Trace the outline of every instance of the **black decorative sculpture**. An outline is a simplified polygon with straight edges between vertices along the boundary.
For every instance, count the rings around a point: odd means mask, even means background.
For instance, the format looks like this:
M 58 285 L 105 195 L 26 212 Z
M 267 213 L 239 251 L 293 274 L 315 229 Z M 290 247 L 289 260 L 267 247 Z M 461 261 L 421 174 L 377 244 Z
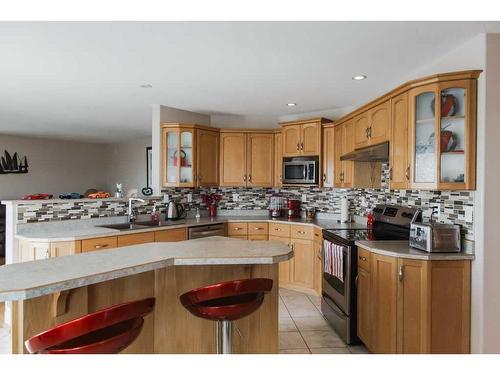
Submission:
M 20 158 L 16 152 L 12 157 L 6 149 L 3 154 L 5 155 L 0 158 L 0 174 L 5 174 L 16 173 L 14 174 L 28 173 L 28 164 L 27 157 Z

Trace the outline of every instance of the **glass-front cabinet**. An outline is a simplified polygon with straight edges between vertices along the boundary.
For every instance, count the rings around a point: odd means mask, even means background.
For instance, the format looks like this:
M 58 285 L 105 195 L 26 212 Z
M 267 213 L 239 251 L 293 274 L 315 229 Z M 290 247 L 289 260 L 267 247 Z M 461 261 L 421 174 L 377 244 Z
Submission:
M 163 186 L 179 186 L 190 187 L 194 186 L 194 129 L 190 128 L 176 127 L 164 127 L 162 130 L 162 142 Z
M 411 164 L 410 168 L 411 188 L 452 190 L 459 189 L 475 189 L 475 154 L 476 80 L 457 80 L 453 81 L 438 82 L 410 90 L 409 98 L 410 112 L 410 126 Z

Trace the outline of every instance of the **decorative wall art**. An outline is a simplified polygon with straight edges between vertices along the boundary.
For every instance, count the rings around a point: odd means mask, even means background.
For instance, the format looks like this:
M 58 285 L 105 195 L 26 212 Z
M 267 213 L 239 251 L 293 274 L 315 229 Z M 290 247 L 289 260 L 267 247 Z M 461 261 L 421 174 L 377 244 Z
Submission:
M 15 174 L 28 173 L 28 162 L 26 156 L 22 157 L 22 158 L 18 156 L 17 151 L 11 156 L 7 150 L 4 150 L 4 155 L 0 159 L 0 174 L 11 174 L 11 173 Z

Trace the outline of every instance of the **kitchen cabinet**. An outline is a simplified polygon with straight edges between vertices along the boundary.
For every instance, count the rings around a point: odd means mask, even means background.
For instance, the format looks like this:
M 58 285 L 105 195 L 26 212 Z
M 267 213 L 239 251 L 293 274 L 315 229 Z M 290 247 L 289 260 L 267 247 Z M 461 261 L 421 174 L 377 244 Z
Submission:
M 321 153 L 321 147 L 322 125 L 332 122 L 330 120 L 322 118 L 288 122 L 280 124 L 283 138 L 283 157 L 306 156 L 319 156 Z
M 245 187 L 272 187 L 274 174 L 274 133 L 251 133 L 229 132 L 221 132 L 220 139 L 220 186 Z
M 358 336 L 373 353 L 456 353 L 470 353 L 470 260 L 455 260 L 451 261 L 441 260 L 432 261 L 407 259 L 381 255 L 372 253 L 368 268 L 358 259 L 358 276 L 357 280 L 358 300 Z M 359 247 L 359 256 L 367 257 L 368 250 Z
M 74 255 L 81 252 L 81 245 L 80 241 L 62 241 L 49 243 L 47 242 L 36 242 L 25 240 L 19 240 L 19 259 L 14 262 L 22 262 L 46 259 L 58 256 Z
M 323 128 L 323 157 L 322 155 L 323 164 L 322 187 L 334 187 L 335 170 L 335 147 L 336 149 L 335 140 L 335 128 L 332 126 L 328 126 Z
M 354 151 L 354 133 L 355 127 L 354 122 L 350 121 L 348 122 L 336 125 L 334 129 L 334 174 L 334 187 L 341 188 L 348 188 L 353 187 L 353 181 L 352 179 L 353 175 L 354 161 L 341 161 L 341 156 L 350 152 Z
M 116 248 L 118 245 L 117 236 L 109 236 L 107 237 L 93 238 L 89 239 L 85 239 L 81 241 L 81 249 L 83 253 L 88 252 Z
M 322 238 L 322 229 L 320 228 L 314 227 L 314 240 L 313 242 L 315 258 L 314 261 L 314 272 L 313 270 L 314 278 L 314 289 L 319 296 L 321 296 L 322 290 L 323 264 L 322 266 L 323 241 Z
M 57 257 L 78 254 L 82 252 L 81 247 L 81 241 L 62 241 L 60 242 L 54 242 L 50 243 L 50 257 Z
M 290 284 L 292 280 L 293 258 L 287 261 L 279 263 L 279 280 L 280 286 L 284 286 Z M 281 242 L 291 247 L 289 237 L 282 237 L 269 234 L 269 241 L 276 241 Z
M 135 245 L 146 243 L 155 242 L 155 237 L 154 232 L 144 232 L 140 233 L 137 233 L 117 236 L 117 246 L 120 247 Z
M 313 241 L 300 239 L 292 238 L 291 243 L 292 248 L 294 251 L 294 257 L 292 277 L 292 283 L 296 286 L 312 290 L 314 290 L 314 279 L 315 259 L 316 255 L 314 250 Z
M 354 118 L 355 138 L 355 148 L 357 149 L 377 144 L 388 141 L 390 132 L 390 101 L 388 100 L 360 114 Z
M 161 153 L 162 157 L 162 187 L 183 187 L 218 186 L 219 140 L 219 130 L 199 125 L 175 123 L 164 123 L 162 126 Z
M 187 240 L 187 237 L 186 228 L 175 228 L 177 229 L 172 229 L 157 231 L 154 232 L 154 241 L 157 242 L 175 242 L 180 241 Z
M 242 239 L 253 240 L 268 240 L 269 236 L 269 224 L 266 222 L 233 222 L 227 224 L 227 232 L 229 237 Z
M 247 136 L 247 165 L 246 169 L 247 173 L 247 187 L 273 187 L 274 169 L 274 134 L 270 133 L 249 133 Z
M 445 81 L 422 86 L 409 91 L 410 115 L 411 188 L 450 190 L 475 190 L 476 166 L 476 79 L 463 79 L 454 81 Z M 441 134 L 438 139 L 435 134 Z
M 409 147 L 408 114 L 408 93 L 406 92 L 391 99 L 391 130 L 390 153 L 390 158 L 389 162 L 390 168 L 389 175 L 390 189 L 408 189 L 410 181 Z
M 196 129 L 196 177 L 195 175 L 196 186 L 201 187 L 217 187 L 219 182 L 218 178 L 219 170 L 219 132 L 203 129 Z
M 283 183 L 282 169 L 283 161 L 283 136 L 281 132 L 276 132 L 274 135 L 274 162 L 275 160 L 274 169 L 274 187 L 281 187 Z

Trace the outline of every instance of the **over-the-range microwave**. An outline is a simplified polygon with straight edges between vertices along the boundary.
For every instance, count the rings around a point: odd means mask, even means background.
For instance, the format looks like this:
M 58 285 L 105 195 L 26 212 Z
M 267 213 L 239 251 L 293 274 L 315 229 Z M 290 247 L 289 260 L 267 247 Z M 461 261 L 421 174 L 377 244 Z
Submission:
M 294 158 L 283 158 L 283 168 L 282 172 L 284 184 L 318 184 L 318 177 L 319 157 L 296 157 Z

